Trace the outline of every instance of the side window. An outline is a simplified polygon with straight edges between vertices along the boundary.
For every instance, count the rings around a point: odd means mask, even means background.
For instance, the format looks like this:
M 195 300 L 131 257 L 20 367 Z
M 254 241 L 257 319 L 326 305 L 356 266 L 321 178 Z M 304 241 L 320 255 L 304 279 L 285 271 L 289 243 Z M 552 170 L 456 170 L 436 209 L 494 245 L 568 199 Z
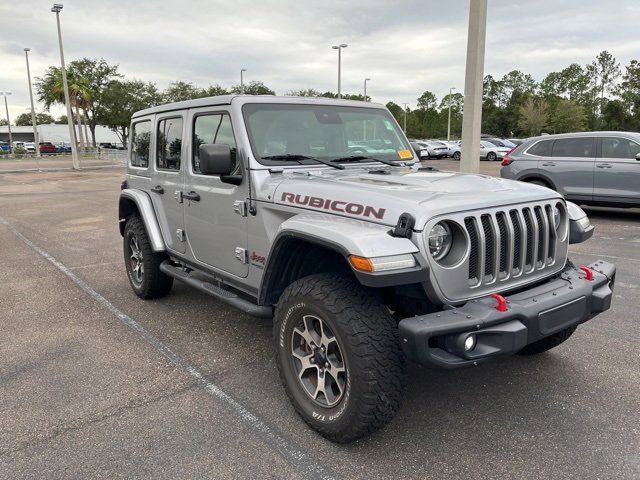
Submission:
M 636 155 L 640 152 L 640 145 L 628 139 L 617 137 L 607 137 L 602 139 L 602 158 L 635 159 Z
M 147 168 L 149 160 L 150 139 L 151 131 L 151 121 L 145 121 L 134 123 L 132 127 L 131 140 L 131 159 L 130 157 L 131 166 L 138 167 Z
M 581 157 L 583 158 L 594 157 L 593 144 L 593 138 L 587 137 L 577 137 L 575 138 L 557 139 L 553 146 L 552 157 Z
M 528 149 L 526 153 L 530 155 L 538 156 L 543 157 L 547 157 L 551 156 L 552 147 L 553 143 L 553 140 L 544 140 L 540 141 Z
M 236 143 L 229 114 L 207 114 L 197 116 L 194 121 L 193 138 L 193 152 L 192 163 L 194 173 L 200 173 L 199 147 L 203 144 L 228 144 L 231 150 L 232 168 L 232 172 L 236 172 L 238 168 L 236 157 Z
M 182 141 L 182 130 L 183 122 L 181 118 L 169 118 L 158 121 L 157 140 L 157 147 L 156 164 L 158 169 L 173 170 L 180 170 Z

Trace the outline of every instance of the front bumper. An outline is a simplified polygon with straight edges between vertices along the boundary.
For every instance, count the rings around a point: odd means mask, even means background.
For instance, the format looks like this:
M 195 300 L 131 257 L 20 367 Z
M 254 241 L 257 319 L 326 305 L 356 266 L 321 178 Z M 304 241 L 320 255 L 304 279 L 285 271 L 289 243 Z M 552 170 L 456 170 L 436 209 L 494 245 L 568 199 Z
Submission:
M 496 309 L 496 300 L 490 297 L 471 301 L 459 308 L 404 319 L 399 322 L 399 329 L 402 346 L 407 357 L 424 365 L 445 368 L 456 368 L 477 365 L 487 360 L 516 353 L 527 345 L 557 332 L 586 321 L 610 308 L 616 270 L 615 265 L 604 261 L 598 261 L 588 266 L 593 272 L 593 280 L 586 280 L 584 271 L 571 267 L 566 269 L 560 276 L 535 287 L 506 297 L 508 309 L 503 312 Z M 476 345 L 470 352 L 464 352 L 464 340 L 471 334 L 475 335 Z

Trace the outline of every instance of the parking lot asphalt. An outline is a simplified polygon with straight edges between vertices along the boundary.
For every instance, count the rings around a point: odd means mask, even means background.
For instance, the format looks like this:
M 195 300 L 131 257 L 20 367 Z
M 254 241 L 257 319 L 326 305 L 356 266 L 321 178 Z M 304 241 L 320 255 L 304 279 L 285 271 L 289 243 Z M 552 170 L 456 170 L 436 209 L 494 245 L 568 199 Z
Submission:
M 580 328 L 568 342 L 539 357 L 515 357 L 473 369 L 440 372 L 409 365 L 405 400 L 397 417 L 383 431 L 349 445 L 334 445 L 318 436 L 294 413 L 279 382 L 273 354 L 270 321 L 255 319 L 177 283 L 168 298 L 143 302 L 132 293 L 125 274 L 117 222 L 117 200 L 124 169 L 98 171 L 0 174 L 0 454 L 0 478 L 416 478 L 640 478 L 640 358 L 636 345 L 640 288 L 640 210 L 588 209 L 597 232 L 589 242 L 571 247 L 571 257 L 579 264 L 602 258 L 617 263 L 618 273 L 613 308 Z M 482 162 L 483 174 L 496 174 L 498 163 Z M 457 168 L 456 162 L 442 160 L 431 163 L 440 168 Z

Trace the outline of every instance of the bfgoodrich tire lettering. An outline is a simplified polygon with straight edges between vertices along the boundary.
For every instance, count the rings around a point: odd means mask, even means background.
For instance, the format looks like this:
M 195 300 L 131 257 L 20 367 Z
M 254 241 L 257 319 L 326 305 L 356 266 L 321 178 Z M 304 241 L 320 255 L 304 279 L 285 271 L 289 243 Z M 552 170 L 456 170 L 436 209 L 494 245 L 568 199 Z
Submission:
M 399 345 L 397 325 L 379 299 L 351 278 L 328 274 L 321 274 L 306 277 L 291 284 L 282 294 L 275 312 L 274 329 L 277 362 L 285 389 L 295 409 L 309 425 L 330 440 L 343 443 L 351 441 L 371 433 L 385 425 L 395 414 L 399 407 L 404 388 L 404 360 Z M 330 330 L 340 350 L 341 361 L 337 362 L 334 353 L 329 368 L 339 371 L 340 364 L 344 366 L 343 381 L 343 390 L 336 386 L 334 392 L 339 393 L 339 402 L 314 401 L 299 379 L 300 367 L 292 352 L 292 339 L 303 344 L 294 330 L 302 331 L 302 323 L 305 316 L 308 320 L 320 319 Z M 335 401 L 336 395 L 328 398 Z

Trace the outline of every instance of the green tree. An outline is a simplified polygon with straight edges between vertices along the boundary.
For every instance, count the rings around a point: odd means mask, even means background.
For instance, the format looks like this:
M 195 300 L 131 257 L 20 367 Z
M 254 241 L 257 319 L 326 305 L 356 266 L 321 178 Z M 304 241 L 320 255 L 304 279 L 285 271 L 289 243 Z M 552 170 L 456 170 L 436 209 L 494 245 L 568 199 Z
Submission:
M 200 98 L 207 96 L 206 91 L 197 87 L 192 82 L 176 81 L 169 84 L 169 86 L 162 93 L 162 103 L 170 103 L 183 101 Z
M 266 86 L 263 82 L 254 80 L 245 85 L 244 86 L 244 94 L 253 95 L 275 95 L 275 92 Z M 231 93 L 235 93 L 237 94 L 241 93 L 241 89 L 240 85 L 236 85 L 231 88 Z
M 529 97 L 524 104 L 520 106 L 519 112 L 520 116 L 518 123 L 519 128 L 524 132 L 531 136 L 539 135 L 546 126 L 548 121 L 548 107 L 547 103 L 543 98 L 536 101 L 533 97 Z
M 626 66 L 624 75 L 622 77 L 622 81 L 618 87 L 616 93 L 622 101 L 629 114 L 635 118 L 636 125 L 640 125 L 640 62 L 633 60 Z
M 584 131 L 587 125 L 587 116 L 584 107 L 568 99 L 563 99 L 558 102 L 556 107 L 549 117 L 548 127 L 555 133 L 562 133 Z
M 151 107 L 160 103 L 163 98 L 153 83 L 147 83 L 136 80 L 129 81 L 113 80 L 106 88 L 102 99 L 103 107 L 100 111 L 100 115 L 97 119 L 99 123 L 108 127 L 117 134 L 123 145 L 127 145 L 129 133 L 129 127 L 132 115 L 137 111 Z
M 318 91 L 312 88 L 307 88 L 309 89 L 290 90 L 286 95 L 290 96 L 307 97 L 320 97 L 322 94 Z
M 4 118 L 0 118 L 0 126 L 7 126 L 8 124 L 7 120 Z
M 433 93 L 429 91 L 424 91 L 420 97 L 418 97 L 417 102 L 418 108 L 424 110 L 429 110 L 429 108 L 436 108 L 437 98 Z
M 60 115 L 55 121 L 56 124 L 65 124 L 65 126 L 68 122 L 67 117 L 66 115 Z
M 32 124 L 31 113 L 21 113 L 15 120 L 15 124 L 18 126 L 31 126 Z M 54 118 L 50 115 L 46 113 L 36 113 L 36 122 L 38 125 L 45 124 L 50 124 L 54 123 Z

